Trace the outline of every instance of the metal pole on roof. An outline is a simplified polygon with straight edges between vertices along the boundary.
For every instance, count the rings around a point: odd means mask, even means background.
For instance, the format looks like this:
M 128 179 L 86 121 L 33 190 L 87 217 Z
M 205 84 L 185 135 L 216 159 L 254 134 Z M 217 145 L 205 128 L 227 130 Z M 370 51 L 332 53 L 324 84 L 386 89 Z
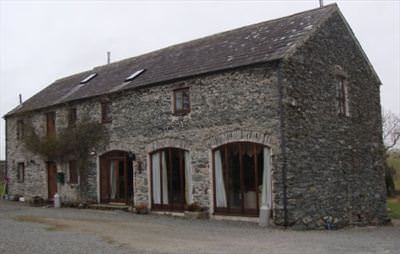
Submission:
M 107 53 L 107 64 L 110 64 L 110 59 L 111 53 L 109 50 Z
M 22 98 L 22 94 L 20 92 L 19 97 L 19 103 L 22 104 L 23 103 Z
M 319 0 L 320 9 L 321 8 L 324 6 L 323 0 Z

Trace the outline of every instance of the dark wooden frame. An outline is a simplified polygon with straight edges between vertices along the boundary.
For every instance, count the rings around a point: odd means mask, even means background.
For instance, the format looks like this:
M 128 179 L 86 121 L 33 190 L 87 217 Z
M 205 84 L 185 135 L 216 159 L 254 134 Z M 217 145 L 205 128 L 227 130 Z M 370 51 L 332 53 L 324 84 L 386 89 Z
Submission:
M 188 204 L 186 204 L 185 185 L 185 172 L 184 168 L 185 166 L 184 157 L 187 150 L 179 148 L 171 147 L 168 147 L 160 149 L 154 151 L 149 154 L 150 158 L 150 177 L 151 199 L 151 204 L 152 210 L 159 211 L 173 211 L 180 212 L 184 211 Z M 172 201 L 171 192 L 169 188 L 168 195 L 169 204 L 164 204 L 163 195 L 163 179 L 162 156 L 162 151 L 166 151 L 166 154 L 169 158 L 169 166 L 170 170 L 166 172 L 169 174 L 168 180 L 170 181 L 168 186 L 172 186 L 172 150 L 179 150 L 179 160 L 180 168 L 179 166 L 180 174 L 180 186 L 183 203 L 176 205 Z M 160 186 L 161 204 L 154 204 L 153 191 L 153 178 L 152 165 L 153 167 L 152 156 L 157 153 L 161 154 L 160 155 L 159 165 L 160 171 Z
M 56 115 L 54 111 L 46 113 L 46 133 L 47 137 L 54 137 L 56 134 Z
M 346 88 L 347 84 L 347 82 L 345 78 L 340 76 L 337 76 L 336 79 L 336 98 L 338 115 L 341 116 L 348 116 L 347 111 L 348 113 L 348 95 L 346 90 L 349 88 Z
M 189 113 L 190 113 L 191 109 L 190 91 L 189 87 L 184 87 L 182 88 L 178 88 L 173 90 L 173 111 L 174 115 L 185 115 Z M 189 103 L 189 107 L 188 109 L 184 109 L 184 104 L 183 102 L 184 100 L 182 96 L 182 110 L 177 110 L 176 105 L 176 92 L 187 91 L 188 99 Z
M 17 121 L 17 140 L 20 140 L 24 138 L 24 120 L 20 119 L 18 120 Z
M 51 171 L 51 169 L 54 169 L 55 173 L 55 192 L 56 194 L 58 190 L 57 181 L 57 167 L 56 163 L 52 161 L 48 161 L 47 163 L 46 161 L 47 173 L 47 180 L 48 194 L 48 198 L 49 200 L 53 200 L 53 197 L 54 196 L 50 195 L 51 190 L 51 181 L 49 171 Z M 54 168 L 51 168 L 51 166 L 54 166 Z
M 77 109 L 74 107 L 68 109 L 68 127 L 75 127 L 77 120 Z
M 124 151 L 120 151 L 114 150 L 115 151 L 110 151 L 100 156 L 100 170 L 99 175 L 100 175 L 99 179 L 100 191 L 100 200 L 102 203 L 115 202 L 123 202 L 127 204 L 129 204 L 131 201 L 128 196 L 128 181 L 132 180 L 128 177 L 128 153 Z M 106 198 L 102 196 L 103 191 L 102 188 L 102 180 L 103 182 L 102 175 L 103 165 L 102 161 L 109 162 L 105 164 L 108 166 L 113 161 L 123 161 L 124 169 L 124 175 L 125 179 L 124 183 L 125 197 L 124 199 L 115 199 L 111 200 L 111 198 L 106 199 Z M 107 188 L 109 192 L 110 190 L 110 186 L 109 177 L 107 180 Z M 132 195 L 133 197 L 134 193 L 132 190 Z M 116 182 L 119 182 L 118 178 Z M 109 169 L 107 167 L 105 170 Z
M 105 101 L 101 103 L 101 122 L 104 123 L 110 123 L 112 122 L 111 109 L 112 103 L 108 101 Z
M 79 174 L 77 162 L 76 160 L 73 160 L 69 161 L 68 180 L 68 183 L 71 184 L 78 184 L 78 174 Z M 75 171 L 74 178 L 71 180 L 72 177 L 71 170 Z
M 17 165 L 17 182 L 20 183 L 24 183 L 25 175 L 25 163 L 23 162 L 18 162 Z M 20 166 L 22 166 L 22 175 L 20 171 L 20 170 Z
M 238 216 L 255 217 L 259 216 L 259 205 L 260 195 L 258 188 L 258 183 L 259 179 L 258 172 L 258 148 L 263 149 L 265 146 L 261 144 L 252 142 L 235 142 L 224 144 L 212 150 L 212 163 L 213 170 L 212 174 L 213 180 L 213 191 L 214 213 L 215 215 Z M 255 175 L 254 179 L 256 190 L 256 209 L 245 208 L 244 201 L 244 181 L 243 164 L 242 157 L 243 153 L 242 148 L 243 144 L 247 144 L 251 144 L 254 154 L 254 165 Z M 227 145 L 238 146 L 239 154 L 240 181 L 241 203 L 241 208 L 239 209 L 231 207 L 230 200 L 229 196 L 230 194 L 229 184 L 227 184 L 227 179 L 229 179 L 229 172 L 227 169 L 227 165 L 226 161 L 228 157 L 228 152 Z M 224 179 L 225 188 L 227 197 L 227 208 L 218 208 L 216 205 L 216 196 L 215 173 L 215 151 L 220 149 L 221 154 L 224 153 L 224 157 L 221 156 L 222 162 L 222 167 Z M 263 152 L 261 149 L 261 153 L 263 157 Z

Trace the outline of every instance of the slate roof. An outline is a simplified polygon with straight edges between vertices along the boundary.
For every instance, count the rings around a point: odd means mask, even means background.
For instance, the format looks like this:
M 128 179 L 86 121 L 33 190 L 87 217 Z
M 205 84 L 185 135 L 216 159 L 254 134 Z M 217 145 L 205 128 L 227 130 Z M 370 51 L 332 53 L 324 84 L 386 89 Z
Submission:
M 57 80 L 13 110 L 9 112 L 6 116 L 47 107 L 63 103 L 110 93 L 118 91 L 197 75 L 259 63 L 272 61 L 283 58 L 292 49 L 299 45 L 314 31 L 317 26 L 339 7 L 334 4 L 285 17 L 239 28 L 199 39 L 161 49 L 153 52 L 116 62 Z M 142 68 L 146 71 L 130 82 L 124 82 L 125 78 Z M 80 81 L 92 73 L 99 74 L 86 84 L 80 86 Z

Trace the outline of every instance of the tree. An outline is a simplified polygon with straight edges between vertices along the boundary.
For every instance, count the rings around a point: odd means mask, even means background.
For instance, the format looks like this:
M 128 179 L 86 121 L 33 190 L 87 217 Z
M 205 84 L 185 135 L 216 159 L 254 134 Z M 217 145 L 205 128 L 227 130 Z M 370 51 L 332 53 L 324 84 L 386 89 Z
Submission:
M 397 147 L 400 142 L 400 117 L 390 111 L 383 111 L 382 115 L 383 135 L 383 139 L 385 147 L 385 150 L 388 151 Z
M 392 196 L 395 194 L 395 190 L 394 177 L 396 173 L 395 169 L 386 162 L 392 151 L 393 151 L 399 146 L 400 140 L 400 117 L 392 112 L 388 111 L 383 111 L 382 114 L 383 136 L 384 145 L 385 149 L 385 177 L 387 192 L 388 196 Z
M 25 147 L 32 152 L 41 156 L 46 160 L 50 160 L 60 163 L 65 163 L 71 160 L 76 160 L 78 167 L 80 179 L 79 190 L 80 198 L 82 202 L 86 201 L 87 195 L 89 159 L 90 153 L 98 148 L 107 144 L 109 136 L 103 125 L 97 122 L 90 121 L 86 116 L 73 127 L 62 128 L 56 136 L 39 136 L 32 125 L 28 123 L 26 127 L 27 133 L 24 138 Z

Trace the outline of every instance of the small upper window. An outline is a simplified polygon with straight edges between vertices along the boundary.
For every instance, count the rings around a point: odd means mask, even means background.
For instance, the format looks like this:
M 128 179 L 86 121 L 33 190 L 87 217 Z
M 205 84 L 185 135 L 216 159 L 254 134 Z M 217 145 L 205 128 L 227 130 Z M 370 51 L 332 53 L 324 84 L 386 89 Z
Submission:
M 95 77 L 97 76 L 97 73 L 93 73 L 91 74 L 82 80 L 81 79 L 80 84 L 84 84 L 87 83 Z
M 125 81 L 130 81 L 132 80 L 141 74 L 145 71 L 145 69 L 141 69 L 137 71 L 132 74 L 125 79 Z
M 70 127 L 74 127 L 76 123 L 77 119 L 77 112 L 76 108 L 70 108 L 68 112 L 68 126 Z
M 337 109 L 338 115 L 345 116 L 349 116 L 348 94 L 347 80 L 345 78 L 341 77 L 337 77 L 336 82 L 336 93 Z
M 69 183 L 72 184 L 77 184 L 78 182 L 78 174 L 77 161 L 75 160 L 71 160 L 73 161 L 69 161 Z
M 101 105 L 101 111 L 102 123 L 108 123 L 112 121 L 111 112 L 111 103 L 109 102 L 103 102 Z
M 24 162 L 21 162 L 17 164 L 17 181 L 21 183 L 25 182 L 24 181 L 25 167 L 25 166 Z
M 54 137 L 56 134 L 55 117 L 56 117 L 55 112 L 49 112 L 46 114 L 47 130 L 47 137 Z
M 22 120 L 18 120 L 17 123 L 17 139 L 21 140 L 22 139 L 24 138 L 24 121 Z
M 173 100 L 174 106 L 174 113 L 177 114 L 186 114 L 190 112 L 190 101 L 189 88 L 184 88 L 180 89 L 174 90 L 174 102 Z

